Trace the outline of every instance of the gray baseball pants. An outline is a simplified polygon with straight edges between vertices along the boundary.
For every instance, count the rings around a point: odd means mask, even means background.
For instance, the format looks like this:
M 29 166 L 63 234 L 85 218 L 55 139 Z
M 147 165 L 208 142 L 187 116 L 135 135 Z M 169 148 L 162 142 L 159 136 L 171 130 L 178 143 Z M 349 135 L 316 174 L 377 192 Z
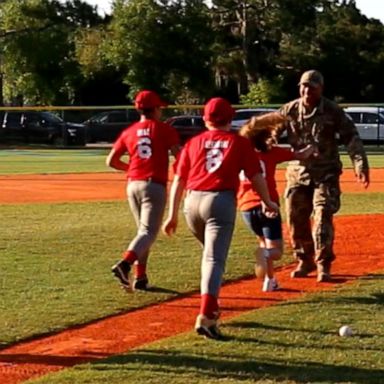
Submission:
M 199 241 L 203 248 L 203 252 L 201 266 L 201 295 L 208 294 L 218 297 L 221 285 L 227 257 L 232 238 L 236 216 L 236 200 L 234 191 L 188 191 L 184 203 L 184 212 L 188 226 L 193 234 Z
M 135 252 L 138 258 L 139 264 L 146 264 L 148 257 L 150 248 L 154 242 L 160 229 L 166 204 L 166 188 L 164 185 L 150 181 L 143 181 L 129 181 L 127 187 L 127 194 L 129 205 L 137 226 L 137 233 L 135 237 L 128 246 L 128 250 Z

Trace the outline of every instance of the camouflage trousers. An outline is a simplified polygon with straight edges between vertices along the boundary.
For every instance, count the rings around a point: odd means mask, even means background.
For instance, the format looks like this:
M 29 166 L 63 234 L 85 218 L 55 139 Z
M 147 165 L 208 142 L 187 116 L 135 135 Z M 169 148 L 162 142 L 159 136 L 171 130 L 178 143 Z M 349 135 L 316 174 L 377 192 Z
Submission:
M 339 178 L 333 178 L 330 180 L 316 184 L 287 186 L 285 197 L 287 222 L 288 226 L 291 244 L 293 248 L 294 254 L 297 259 L 311 262 L 314 258 L 317 264 L 330 264 L 335 258 L 333 249 L 334 235 L 333 215 L 340 209 L 340 195 Z

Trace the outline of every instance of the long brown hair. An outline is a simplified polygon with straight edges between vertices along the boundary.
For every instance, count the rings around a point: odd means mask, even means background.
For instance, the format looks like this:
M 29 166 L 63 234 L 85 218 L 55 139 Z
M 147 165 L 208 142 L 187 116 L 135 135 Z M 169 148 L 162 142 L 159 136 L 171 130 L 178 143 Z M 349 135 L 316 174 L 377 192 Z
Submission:
M 260 151 L 264 152 L 268 151 L 273 144 L 277 143 L 276 132 L 277 128 L 281 127 L 283 123 L 287 121 L 287 118 L 282 115 L 278 112 L 271 112 L 255 116 L 254 116 L 240 129 L 239 134 L 250 139 L 256 149 Z

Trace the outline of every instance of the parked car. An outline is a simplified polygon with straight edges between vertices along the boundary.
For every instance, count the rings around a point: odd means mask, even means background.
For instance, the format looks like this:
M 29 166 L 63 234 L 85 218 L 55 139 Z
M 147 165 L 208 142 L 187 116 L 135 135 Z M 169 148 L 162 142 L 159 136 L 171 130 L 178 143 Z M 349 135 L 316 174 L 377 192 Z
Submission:
M 183 115 L 179 116 L 175 116 L 167 119 L 165 122 L 176 128 L 179 134 L 180 138 L 181 144 L 184 144 L 187 140 L 196 135 L 202 132 L 206 129 L 202 116 L 194 115 Z
M 53 113 L 44 111 L 21 111 L 5 111 L 0 119 L 0 143 L 17 144 L 51 144 L 57 146 L 77 145 L 81 146 L 85 146 L 85 125 L 66 122 Z
M 259 107 L 261 108 L 245 109 L 239 109 L 235 111 L 235 115 L 232 121 L 232 129 L 235 130 L 239 130 L 251 117 L 264 113 L 272 112 L 278 110 L 275 108 L 263 108 Z
M 359 134 L 361 138 L 364 142 L 375 142 L 384 140 L 384 108 L 378 107 L 348 107 L 344 109 L 347 114 L 352 120 L 355 124 L 358 130 Z
M 105 111 L 97 114 L 82 123 L 86 126 L 87 142 L 93 143 L 96 142 L 106 142 L 110 143 L 115 141 L 123 130 L 133 123 L 140 119 L 139 113 L 134 109 L 129 109 L 125 110 L 121 110 Z

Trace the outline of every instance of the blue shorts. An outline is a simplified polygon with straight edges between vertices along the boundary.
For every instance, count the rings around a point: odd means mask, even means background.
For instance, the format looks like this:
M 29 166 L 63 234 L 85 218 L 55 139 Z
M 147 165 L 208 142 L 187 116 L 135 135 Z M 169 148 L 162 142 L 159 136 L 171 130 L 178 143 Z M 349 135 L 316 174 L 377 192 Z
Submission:
M 270 240 L 282 240 L 282 225 L 281 218 L 280 214 L 273 218 L 269 218 L 264 215 L 262 211 L 262 206 L 258 206 L 250 210 L 244 211 L 241 212 L 244 221 L 250 230 L 258 236 L 263 237 Z

